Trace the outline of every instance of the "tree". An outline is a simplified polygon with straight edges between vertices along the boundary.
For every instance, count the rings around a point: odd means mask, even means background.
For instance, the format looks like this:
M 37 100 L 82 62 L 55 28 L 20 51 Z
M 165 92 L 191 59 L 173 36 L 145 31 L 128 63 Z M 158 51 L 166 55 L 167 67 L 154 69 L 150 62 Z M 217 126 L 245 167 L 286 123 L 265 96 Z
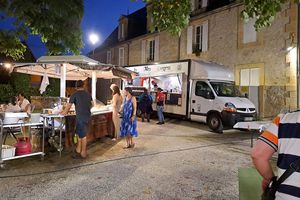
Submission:
M 50 55 L 56 55 L 66 53 L 70 53 L 79 54 L 79 50 L 83 45 L 82 38 L 81 25 L 84 9 L 83 4 L 83 0 L 26 0 L 0 0 L 0 19 L 3 23 L 4 20 L 13 19 L 11 24 L 13 28 L 9 30 L 3 29 L 0 30 L 0 52 L 12 57 L 15 60 L 22 58 L 27 47 L 22 42 L 27 39 L 29 34 L 37 35 L 41 36 L 41 40 L 46 46 Z
M 255 26 L 256 30 L 259 30 L 265 27 L 266 27 L 270 26 L 276 14 L 277 13 L 281 11 L 281 6 L 285 3 L 290 1 L 288 0 L 244 0 L 245 6 L 245 7 L 241 14 L 243 18 L 247 20 L 249 18 L 254 18 L 256 19 Z M 294 0 L 295 4 L 300 2 L 300 0 Z
M 156 27 L 159 31 L 164 30 L 174 35 L 180 36 L 182 29 L 186 27 L 188 24 L 191 12 L 191 0 L 144 0 L 144 2 L 151 5 L 151 11 L 153 18 L 153 27 Z M 255 18 L 256 20 L 255 26 L 257 30 L 271 25 L 271 23 L 275 16 L 277 12 L 281 12 L 281 6 L 290 0 L 241 0 L 241 2 L 244 2 L 245 7 L 240 16 L 246 20 L 250 18 Z M 298 4 L 300 0 L 294 0 Z

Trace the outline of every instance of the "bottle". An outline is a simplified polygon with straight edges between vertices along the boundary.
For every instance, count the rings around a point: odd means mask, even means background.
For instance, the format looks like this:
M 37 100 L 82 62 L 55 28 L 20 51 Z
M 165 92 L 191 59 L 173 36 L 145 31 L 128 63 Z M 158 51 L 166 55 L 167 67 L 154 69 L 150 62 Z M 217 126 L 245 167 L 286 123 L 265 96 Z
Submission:
M 75 144 L 77 144 L 78 140 L 78 135 L 76 133 L 73 138 L 74 145 Z

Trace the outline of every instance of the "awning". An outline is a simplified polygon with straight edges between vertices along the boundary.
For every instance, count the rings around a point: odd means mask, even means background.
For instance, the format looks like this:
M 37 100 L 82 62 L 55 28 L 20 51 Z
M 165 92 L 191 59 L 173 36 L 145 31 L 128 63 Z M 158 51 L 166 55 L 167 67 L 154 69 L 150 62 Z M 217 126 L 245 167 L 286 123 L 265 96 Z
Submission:
M 14 71 L 16 72 L 34 75 L 42 76 L 47 72 L 48 77 L 55 78 L 61 78 L 61 69 L 63 65 L 66 65 L 66 80 L 84 80 L 89 77 L 92 77 L 92 73 L 96 71 L 96 77 L 99 78 L 110 79 L 115 78 L 132 79 L 132 76 L 137 73 L 130 70 L 120 67 L 109 64 L 104 64 L 92 59 L 85 56 L 79 55 L 81 56 L 43 56 L 38 59 L 36 63 L 13 63 Z

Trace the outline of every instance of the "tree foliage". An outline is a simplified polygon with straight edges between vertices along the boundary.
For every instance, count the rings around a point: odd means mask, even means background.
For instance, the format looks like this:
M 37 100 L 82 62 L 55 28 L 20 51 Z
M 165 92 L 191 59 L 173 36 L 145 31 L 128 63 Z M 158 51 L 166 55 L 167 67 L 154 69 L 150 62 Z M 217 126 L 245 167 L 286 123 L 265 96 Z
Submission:
M 183 28 L 185 28 L 188 24 L 191 12 L 191 0 L 144 0 L 144 2 L 150 5 L 151 9 L 150 11 L 153 17 L 153 27 L 156 27 L 159 31 L 164 30 L 173 34 L 174 35 L 180 35 Z M 258 30 L 264 27 L 270 26 L 272 21 L 277 13 L 281 11 L 281 6 L 290 0 L 240 0 L 240 2 L 243 2 L 245 6 L 243 11 L 242 11 L 241 15 L 246 21 L 250 18 L 256 18 L 255 28 Z M 300 0 L 294 0 L 298 4 Z M 132 1 L 138 1 L 134 0 Z
M 151 4 L 150 9 L 153 19 L 152 30 L 157 27 L 158 31 L 165 30 L 169 32 L 173 35 L 180 36 L 181 32 L 182 29 L 185 28 L 188 23 L 189 22 L 191 9 L 190 0 L 149 0 L 146 2 Z
M 256 19 L 255 28 L 258 30 L 262 28 L 270 26 L 276 14 L 276 13 L 280 12 L 283 4 L 287 2 L 289 2 L 289 0 L 244 0 L 245 6 L 245 7 L 241 14 L 244 19 L 254 18 Z M 293 0 L 296 1 L 294 2 L 299 4 L 300 0 Z
M 66 53 L 70 53 L 79 54 L 79 50 L 83 45 L 81 27 L 81 22 L 83 15 L 83 0 L 25 0 L 0 0 L 0 20 L 13 19 L 11 24 L 13 28 L 9 30 L 1 29 L 0 32 L 0 52 L 12 57 L 16 60 L 22 58 L 26 48 L 22 43 L 22 41 L 26 40 L 29 34 L 37 35 L 41 36 L 42 41 L 46 46 L 50 55 L 56 55 Z

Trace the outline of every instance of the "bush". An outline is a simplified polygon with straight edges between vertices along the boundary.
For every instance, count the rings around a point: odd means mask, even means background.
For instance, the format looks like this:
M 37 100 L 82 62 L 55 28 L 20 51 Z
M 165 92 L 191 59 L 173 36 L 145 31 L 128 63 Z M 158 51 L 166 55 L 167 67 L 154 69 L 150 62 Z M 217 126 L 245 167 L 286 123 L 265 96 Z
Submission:
M 11 97 L 15 95 L 15 93 L 13 87 L 9 84 L 0 84 L 0 103 L 6 103 Z

